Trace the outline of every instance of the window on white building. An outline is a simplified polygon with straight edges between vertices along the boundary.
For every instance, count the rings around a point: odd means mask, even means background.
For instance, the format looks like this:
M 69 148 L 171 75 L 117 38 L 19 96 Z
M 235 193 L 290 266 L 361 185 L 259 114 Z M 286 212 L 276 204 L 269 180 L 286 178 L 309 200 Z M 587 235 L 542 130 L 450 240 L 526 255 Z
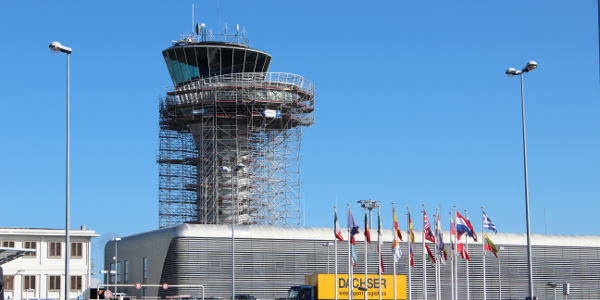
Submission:
M 14 239 L 13 241 L 4 240 L 6 241 L 2 241 L 2 247 L 7 248 L 13 248 L 15 247 L 15 243 Z
M 48 245 L 48 257 L 53 258 L 60 258 L 61 256 L 61 242 L 49 242 Z
M 78 290 L 76 291 L 82 290 L 82 276 L 70 276 L 70 289 L 73 290 Z
M 84 243 L 78 242 L 73 242 L 75 243 L 71 243 L 71 258 L 82 258 L 82 244 Z
M 37 242 L 35 241 L 24 241 L 23 244 L 23 248 L 28 249 L 37 249 Z M 36 251 L 29 253 L 25 254 L 26 257 L 35 257 L 37 252 L 38 251 Z
M 14 289 L 14 275 L 4 275 L 3 278 L 4 286 L 4 290 L 11 291 Z
M 61 276 L 59 275 L 52 275 L 48 277 L 48 290 L 51 291 L 59 291 L 61 288 Z
M 23 289 L 26 290 L 35 290 L 36 288 L 36 276 L 34 275 L 27 275 L 23 276 Z

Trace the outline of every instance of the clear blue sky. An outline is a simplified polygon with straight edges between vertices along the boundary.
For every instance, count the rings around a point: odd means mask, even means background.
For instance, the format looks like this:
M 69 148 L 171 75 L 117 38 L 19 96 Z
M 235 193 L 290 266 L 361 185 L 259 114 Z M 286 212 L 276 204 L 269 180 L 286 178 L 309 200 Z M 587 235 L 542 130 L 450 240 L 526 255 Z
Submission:
M 272 70 L 302 74 L 317 83 L 316 125 L 304 131 L 302 158 L 305 222 L 306 226 L 331 226 L 331 207 L 338 198 L 340 206 L 350 201 L 358 214 L 357 199 L 373 198 L 384 202 L 384 222 L 390 223 L 390 203 L 396 200 L 399 210 L 409 205 L 415 212 L 422 203 L 447 211 L 454 204 L 475 214 L 483 204 L 501 232 L 524 232 L 523 195 L 519 89 L 518 79 L 504 76 L 506 67 L 520 67 L 533 58 L 541 67 L 526 77 L 526 88 L 532 229 L 534 233 L 571 234 L 597 234 L 600 226 L 600 98 L 596 1 L 390 1 L 386 3 L 341 1 L 196 1 L 198 18 L 215 30 L 237 22 L 247 27 L 252 46 L 273 54 Z M 95 254 L 100 256 L 105 239 L 155 229 L 158 224 L 157 169 L 158 99 L 171 83 L 160 51 L 191 29 L 191 1 L 5 1 L 0 5 L 2 106 L 0 124 L 0 200 L 3 205 L 0 226 L 61 228 L 64 224 L 64 102 L 65 58 L 49 52 L 47 44 L 55 39 L 74 48 L 72 60 L 72 225 L 84 224 L 104 235 L 96 240 Z

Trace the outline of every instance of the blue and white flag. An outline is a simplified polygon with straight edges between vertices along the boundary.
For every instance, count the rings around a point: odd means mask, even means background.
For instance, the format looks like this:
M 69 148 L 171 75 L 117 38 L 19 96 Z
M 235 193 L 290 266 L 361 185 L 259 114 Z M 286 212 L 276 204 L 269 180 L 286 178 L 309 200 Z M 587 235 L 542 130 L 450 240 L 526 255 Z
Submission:
M 352 245 L 356 244 L 356 241 L 354 236 L 359 233 L 359 227 L 356 223 L 350 210 L 349 208 L 348 211 L 348 227 L 350 231 L 350 240 Z
M 494 232 L 495 233 L 497 233 L 497 230 L 494 224 L 491 220 L 486 214 L 484 210 L 482 210 L 483 216 L 483 224 L 484 228 Z

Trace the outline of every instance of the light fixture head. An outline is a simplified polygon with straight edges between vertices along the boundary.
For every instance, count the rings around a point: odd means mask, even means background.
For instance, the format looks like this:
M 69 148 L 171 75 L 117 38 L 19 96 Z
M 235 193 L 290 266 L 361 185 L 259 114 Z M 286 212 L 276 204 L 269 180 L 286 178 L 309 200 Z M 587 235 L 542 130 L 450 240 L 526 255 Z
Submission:
M 522 72 L 511 67 L 512 68 L 508 68 L 505 72 L 506 75 L 511 76 L 520 75 Z
M 538 66 L 537 62 L 532 60 L 533 61 L 529 61 L 523 70 L 523 72 L 529 72 L 537 68 Z
M 55 41 L 49 45 L 50 50 L 56 52 L 62 52 L 68 54 L 72 53 L 72 48 L 63 45 L 59 42 Z

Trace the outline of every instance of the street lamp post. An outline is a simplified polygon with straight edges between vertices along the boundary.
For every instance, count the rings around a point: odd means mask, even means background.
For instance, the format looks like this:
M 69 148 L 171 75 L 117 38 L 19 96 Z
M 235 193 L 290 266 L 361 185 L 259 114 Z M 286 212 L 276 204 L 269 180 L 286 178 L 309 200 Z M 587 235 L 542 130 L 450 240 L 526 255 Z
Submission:
M 69 286 L 70 282 L 69 277 L 69 268 L 70 236 L 69 228 L 70 226 L 70 55 L 72 52 L 72 48 L 65 46 L 55 40 L 49 46 L 50 50 L 54 52 L 61 52 L 66 54 L 66 162 L 65 189 L 66 193 L 65 197 L 65 286 L 65 291 L 64 296 L 65 300 L 69 300 Z
M 356 201 L 361 205 L 366 214 L 368 210 L 369 216 L 366 223 L 368 223 L 369 229 L 371 226 L 370 222 L 371 218 L 371 214 L 372 210 L 379 207 L 379 201 L 370 199 L 366 200 L 360 200 Z M 367 300 L 368 298 L 367 284 L 368 280 L 368 247 L 366 237 L 365 238 L 364 248 L 365 250 L 365 269 L 364 280 L 365 284 L 363 288 L 364 296 L 364 300 Z
M 114 281 L 115 285 L 115 291 L 113 292 L 117 293 L 118 275 L 118 243 L 121 239 L 120 237 L 116 237 L 111 240 L 114 242 L 115 246 L 115 254 L 113 258 L 113 259 L 115 262 L 114 267 L 115 265 L 115 277 Z
M 113 270 L 100 270 L 100 273 L 104 274 L 104 285 L 106 286 L 110 284 L 108 277 L 108 274 L 113 274 L 117 273 Z
M 523 148 L 524 178 L 525 200 L 526 226 L 527 244 L 528 273 L 529 289 L 529 295 L 530 299 L 534 299 L 533 275 L 532 258 L 532 250 L 530 236 L 530 224 L 529 201 L 528 181 L 527 164 L 526 137 L 526 123 L 525 116 L 524 93 L 524 81 L 523 74 L 531 71 L 537 68 L 538 66 L 537 62 L 533 61 L 529 61 L 525 67 L 521 70 L 517 70 L 513 68 L 509 68 L 504 72 L 509 76 L 520 76 L 521 105 L 522 111 L 521 115 L 522 119 L 522 132 Z
M 326 242 L 322 244 L 323 247 L 327 247 L 327 274 L 329 274 L 330 256 L 329 254 L 330 246 L 332 246 L 334 245 L 333 242 Z
M 547 285 L 548 286 L 553 289 L 553 294 L 554 298 L 552 299 L 556 300 L 556 286 L 557 288 L 558 284 L 552 282 L 548 282 Z
M 239 163 L 232 169 L 225 167 L 222 170 L 225 172 L 232 172 L 231 177 L 232 175 L 232 185 L 236 184 L 232 189 L 235 193 L 235 203 L 233 203 L 234 196 L 232 194 L 231 213 L 231 243 L 232 275 L 232 300 L 235 300 L 236 288 L 236 271 L 235 248 L 235 226 L 239 221 L 236 215 L 239 213 L 238 206 L 239 176 L 239 172 L 244 170 L 245 166 L 243 163 Z M 235 179 L 233 177 L 234 175 Z

